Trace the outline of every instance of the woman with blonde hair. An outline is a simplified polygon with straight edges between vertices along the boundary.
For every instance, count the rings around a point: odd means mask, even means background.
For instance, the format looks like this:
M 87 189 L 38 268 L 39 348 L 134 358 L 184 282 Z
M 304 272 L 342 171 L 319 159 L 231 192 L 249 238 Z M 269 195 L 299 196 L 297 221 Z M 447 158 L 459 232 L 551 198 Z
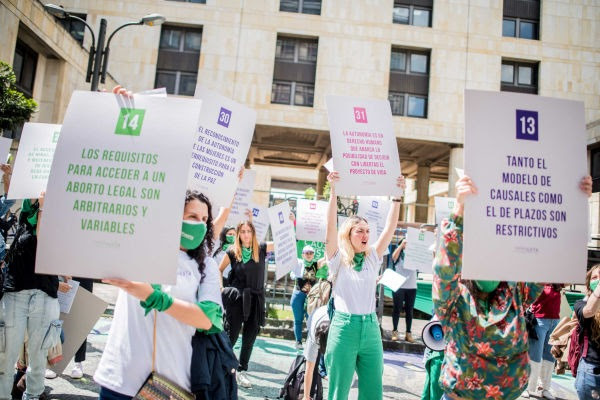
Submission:
M 325 357 L 327 370 L 330 378 L 328 399 L 347 399 L 355 370 L 358 376 L 359 399 L 377 400 L 382 399 L 383 391 L 382 379 L 383 373 L 383 351 L 380 330 L 375 310 L 376 294 L 376 286 L 384 253 L 392 239 L 398 221 L 401 199 L 393 198 L 393 205 L 388 213 L 385 228 L 373 246 L 369 245 L 370 230 L 368 222 L 364 218 L 356 216 L 349 217 L 340 228 L 339 235 L 337 228 L 337 198 L 334 186 L 339 179 L 338 172 L 331 172 L 328 177 L 331 189 L 328 210 L 328 216 L 326 236 L 326 252 L 329 268 L 329 276 L 333 283 L 333 298 L 335 309 L 330 326 Z M 400 176 L 397 181 L 398 187 L 405 189 L 404 177 Z
M 239 359 L 240 363 L 237 376 L 239 386 L 251 388 L 251 384 L 246 373 L 253 346 L 260 329 L 265 323 L 265 292 L 266 256 L 268 251 L 273 251 L 273 242 L 259 244 L 255 228 L 251 221 L 241 221 L 236 228 L 236 237 L 233 245 L 228 248 L 219 268 L 222 273 L 231 264 L 231 269 L 228 280 L 229 286 L 224 289 L 222 295 L 225 311 L 226 329 L 232 345 L 234 346 L 242 330 L 242 345 Z
M 580 360 L 578 365 L 575 386 L 580 400 L 600 399 L 600 284 L 600 264 L 592 267 L 587 273 L 586 278 L 587 298 L 576 302 L 574 306 L 574 310 L 588 344 L 587 350 Z

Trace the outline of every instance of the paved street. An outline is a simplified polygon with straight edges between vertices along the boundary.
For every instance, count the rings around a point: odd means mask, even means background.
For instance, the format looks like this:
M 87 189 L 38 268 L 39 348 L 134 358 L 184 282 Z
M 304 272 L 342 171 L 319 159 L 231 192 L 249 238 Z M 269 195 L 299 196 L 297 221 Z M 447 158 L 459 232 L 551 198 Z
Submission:
M 277 398 L 280 388 L 296 353 L 292 341 L 259 337 L 256 342 L 250 365 L 249 375 L 254 385 L 250 390 L 239 388 L 239 399 L 260 400 Z M 84 367 L 85 377 L 80 380 L 74 380 L 64 375 L 52 380 L 47 380 L 47 389 L 51 399 L 73 400 L 78 399 L 96 399 L 98 388 L 91 378 L 99 360 L 106 341 L 112 318 L 105 316 L 100 319 L 89 336 L 87 358 Z M 420 399 L 425 376 L 421 355 L 393 352 L 384 352 L 384 399 Z M 570 400 L 578 400 L 572 385 L 574 380 L 570 376 L 554 377 L 553 388 L 559 399 Z M 95 294 L 109 301 L 114 300 L 114 291 L 104 285 L 95 285 Z M 353 385 L 350 399 L 357 399 L 356 380 Z M 389 322 L 384 319 L 384 327 Z M 67 372 L 71 370 L 71 365 L 67 367 Z M 326 388 L 328 381 L 323 381 Z M 235 352 L 240 350 L 238 345 Z

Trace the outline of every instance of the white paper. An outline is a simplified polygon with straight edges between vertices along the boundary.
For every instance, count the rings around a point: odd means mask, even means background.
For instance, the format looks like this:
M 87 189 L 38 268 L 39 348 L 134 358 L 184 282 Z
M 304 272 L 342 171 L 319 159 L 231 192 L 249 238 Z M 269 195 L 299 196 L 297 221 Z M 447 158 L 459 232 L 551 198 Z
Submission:
M 36 273 L 65 275 L 92 278 L 119 278 L 137 281 L 167 284 L 175 284 L 184 201 L 192 143 L 201 104 L 200 100 L 177 98 L 161 98 L 135 95 L 131 98 L 105 93 L 75 91 L 66 113 L 49 180 L 37 248 Z
M 262 242 L 265 240 L 268 230 L 270 222 L 269 219 L 268 208 L 254 204 L 251 204 L 249 207 L 252 213 L 252 222 L 255 228 L 258 242 Z
M 333 158 L 333 162 L 340 175 L 340 180 L 336 185 L 337 195 L 386 195 L 401 196 L 403 192 L 397 185 L 396 181 L 401 174 L 401 170 L 395 133 L 393 128 L 390 104 L 388 100 L 367 99 L 351 97 L 329 96 L 326 98 Z
M 296 241 L 296 237 L 293 223 L 290 219 L 290 210 L 289 203 L 286 201 L 268 209 L 269 216 L 274 244 L 276 267 L 276 280 L 278 280 L 294 269 L 297 264 Z
M 383 285 L 395 292 L 404 285 L 407 278 L 388 268 L 384 272 L 381 278 L 378 283 Z
M 48 367 L 58 374 L 62 374 L 65 370 L 71 360 L 102 314 L 107 308 L 108 304 L 98 297 L 94 295 L 84 288 L 80 288 L 77 292 L 74 302 L 69 314 L 61 313 L 60 318 L 63 322 L 63 328 L 65 341 L 62 345 L 62 351 L 63 359 L 56 364 Z
M 247 209 L 250 209 L 251 200 L 255 184 L 256 171 L 250 170 L 246 170 L 241 181 L 239 183 L 235 193 L 229 216 L 226 224 L 229 226 L 236 226 L 239 222 L 247 220 L 245 213 Z
M 462 276 L 466 279 L 536 282 L 581 283 L 585 278 L 587 255 L 588 197 L 578 188 L 582 177 L 587 176 L 585 114 L 583 102 L 506 92 L 488 92 L 467 90 L 465 96 L 465 168 L 478 190 L 478 194 L 466 198 L 465 208 Z
M 416 228 L 408 227 L 407 230 L 406 239 L 407 243 L 405 251 L 404 266 L 405 269 L 417 270 L 423 273 L 432 273 L 432 269 L 433 255 L 430 249 L 435 242 L 435 235 L 429 231 L 422 231 Z
M 449 197 L 434 197 L 435 207 L 435 222 L 438 226 L 438 232 L 440 229 L 440 225 L 443 219 L 448 218 L 453 210 L 456 203 L 456 199 Z
M 392 202 L 387 199 L 375 196 L 360 196 L 359 199 L 358 215 L 363 217 L 370 221 L 376 221 L 376 229 L 372 229 L 371 233 L 375 240 L 376 241 L 382 233 L 385 227 L 387 220 L 387 218 Z M 389 249 L 385 249 L 383 256 L 389 254 Z
M 334 171 L 333 158 L 332 158 L 328 160 L 323 166 L 330 172 Z
M 13 199 L 38 198 L 42 192 L 46 190 L 47 185 L 55 150 L 61 131 L 61 125 L 36 123 L 25 123 L 23 129 L 14 165 L 8 194 L 6 198 Z
M 150 96 L 157 97 L 166 98 L 167 96 L 167 91 L 165 87 L 160 88 L 152 89 L 151 89 L 143 91 L 138 93 L 140 95 Z
M 465 171 L 464 169 L 456 168 L 455 169 L 455 170 L 460 180 L 461 179 L 465 176 Z
M 194 96 L 203 100 L 199 125 L 193 147 L 191 167 L 189 173 L 189 186 L 206 194 L 212 202 L 213 207 L 229 207 L 238 184 L 238 175 L 246 160 L 254 132 L 256 121 L 256 112 L 247 107 L 208 89 L 198 86 Z
M 69 314 L 79 286 L 79 281 L 69 280 L 66 283 L 70 285 L 71 287 L 68 292 L 64 292 L 58 291 L 57 296 L 60 307 L 60 312 L 65 314 Z
M 326 238 L 326 224 L 327 218 L 328 202 L 303 199 L 298 199 L 296 210 L 296 234 L 298 240 L 309 240 L 313 241 L 324 242 Z

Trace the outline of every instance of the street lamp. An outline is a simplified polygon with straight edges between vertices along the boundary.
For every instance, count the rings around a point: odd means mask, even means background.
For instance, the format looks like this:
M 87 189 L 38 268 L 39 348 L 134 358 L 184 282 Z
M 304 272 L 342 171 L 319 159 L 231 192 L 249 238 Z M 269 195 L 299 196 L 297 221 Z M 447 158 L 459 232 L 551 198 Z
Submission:
M 104 44 L 106 33 L 107 23 L 106 19 L 101 18 L 100 23 L 100 28 L 97 43 L 93 30 L 86 21 L 76 16 L 71 14 L 62 7 L 52 4 L 45 4 L 44 7 L 47 12 L 60 19 L 73 19 L 82 22 L 88 29 L 92 36 L 92 44 L 90 48 L 86 76 L 86 82 L 91 82 L 91 91 L 97 91 L 99 79 L 101 75 L 101 82 L 105 83 L 106 74 L 111 40 L 118 31 L 125 27 L 135 25 L 142 25 L 155 26 L 164 23 L 166 19 L 164 16 L 155 13 L 146 15 L 139 20 L 126 23 L 120 26 L 109 35 L 105 49 Z

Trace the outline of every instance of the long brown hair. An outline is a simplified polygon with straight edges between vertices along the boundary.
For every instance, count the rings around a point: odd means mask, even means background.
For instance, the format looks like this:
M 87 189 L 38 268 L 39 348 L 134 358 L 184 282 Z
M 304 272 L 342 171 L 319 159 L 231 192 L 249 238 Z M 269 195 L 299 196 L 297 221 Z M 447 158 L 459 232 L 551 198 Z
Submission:
M 594 315 L 591 325 L 591 337 L 590 335 L 591 340 L 600 345 L 600 311 Z M 587 289 L 587 293 L 588 297 L 593 294 L 590 285 L 591 279 L 593 272 L 600 269 L 600 264 L 595 265 L 587 272 L 585 284 Z
M 242 242 L 240 237 L 240 233 L 241 229 L 244 225 L 248 226 L 252 232 L 252 241 L 251 245 L 252 253 L 252 259 L 258 263 L 260 258 L 259 251 L 259 245 L 256 234 L 256 230 L 252 222 L 248 221 L 243 221 L 237 224 L 236 231 L 236 238 L 233 249 L 234 254 L 238 262 L 242 261 Z

